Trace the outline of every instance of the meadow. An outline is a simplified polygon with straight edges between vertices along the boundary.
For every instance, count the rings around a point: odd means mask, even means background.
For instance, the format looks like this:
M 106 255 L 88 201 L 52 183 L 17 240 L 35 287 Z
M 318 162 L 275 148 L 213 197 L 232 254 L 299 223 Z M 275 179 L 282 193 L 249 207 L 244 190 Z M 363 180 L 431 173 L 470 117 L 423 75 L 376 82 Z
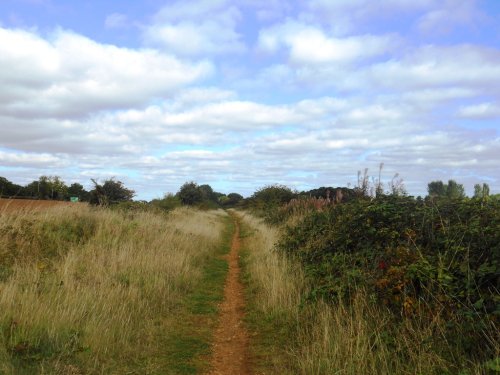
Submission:
M 226 265 L 215 256 L 227 250 L 224 232 L 228 225 L 226 212 L 220 211 L 199 211 L 183 207 L 169 213 L 116 211 L 81 205 L 68 206 L 64 205 L 43 210 L 25 211 L 0 210 L 0 374 L 113 374 L 194 373 L 201 365 L 194 358 L 208 352 L 211 330 L 216 320 L 216 304 L 220 300 Z M 205 328 L 191 325 L 193 318 L 206 323 Z M 206 283 L 207 272 L 216 285 Z

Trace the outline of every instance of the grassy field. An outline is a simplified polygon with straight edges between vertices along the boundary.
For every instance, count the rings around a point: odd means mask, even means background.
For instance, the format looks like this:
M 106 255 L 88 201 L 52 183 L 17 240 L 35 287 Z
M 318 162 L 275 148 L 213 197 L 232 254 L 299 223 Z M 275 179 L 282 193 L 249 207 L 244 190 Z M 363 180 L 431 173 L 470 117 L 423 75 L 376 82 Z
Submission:
M 0 211 L 0 374 L 169 374 L 196 373 L 204 364 L 198 358 L 207 354 L 217 311 L 216 306 L 222 295 L 223 282 L 227 266 L 219 256 L 228 250 L 230 235 L 230 220 L 224 211 L 204 212 L 180 208 L 168 214 L 141 212 L 127 213 L 76 205 L 57 207 L 32 212 Z

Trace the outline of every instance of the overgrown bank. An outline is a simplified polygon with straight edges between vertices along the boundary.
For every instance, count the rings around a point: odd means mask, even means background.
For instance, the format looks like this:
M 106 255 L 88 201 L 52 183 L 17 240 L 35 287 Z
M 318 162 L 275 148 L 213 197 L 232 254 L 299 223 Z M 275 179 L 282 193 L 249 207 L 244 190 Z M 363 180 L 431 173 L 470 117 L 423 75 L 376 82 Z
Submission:
M 269 350 L 275 354 L 265 365 L 275 373 L 327 374 L 338 373 L 477 374 L 494 373 L 499 370 L 498 298 L 500 211 L 497 203 L 474 200 L 430 200 L 426 202 L 404 197 L 382 197 L 378 199 L 360 199 L 347 203 L 318 208 L 311 205 L 303 212 L 291 211 L 286 229 L 272 229 L 247 215 L 245 220 L 252 235 L 247 241 L 246 271 L 249 285 L 255 285 L 249 296 L 254 317 L 263 316 L 250 320 L 257 335 L 255 355 L 267 358 L 264 353 Z M 284 345 L 285 350 L 276 350 L 276 341 Z M 272 244 L 279 238 L 278 251 Z

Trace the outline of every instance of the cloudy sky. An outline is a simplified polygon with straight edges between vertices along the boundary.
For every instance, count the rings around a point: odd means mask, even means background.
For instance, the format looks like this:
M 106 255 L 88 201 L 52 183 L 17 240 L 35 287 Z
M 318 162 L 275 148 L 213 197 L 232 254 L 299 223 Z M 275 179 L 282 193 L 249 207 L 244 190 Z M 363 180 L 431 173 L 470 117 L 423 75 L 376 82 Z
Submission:
M 138 198 L 149 199 L 177 190 L 187 180 L 211 184 L 217 191 L 249 194 L 265 184 L 280 183 L 301 190 L 327 185 L 343 186 L 356 181 L 357 170 L 369 168 L 375 175 L 379 164 L 384 162 L 384 180 L 389 181 L 396 172 L 402 176 L 410 194 L 424 194 L 428 181 L 454 179 L 464 184 L 471 195 L 475 183 L 488 182 L 493 193 L 500 193 L 500 0 L 236 0 L 122 1 L 4 0 L 0 1 L 0 175 L 22 185 L 44 175 L 60 175 L 67 183 L 78 182 L 90 187 L 90 179 L 115 177 L 138 192 Z

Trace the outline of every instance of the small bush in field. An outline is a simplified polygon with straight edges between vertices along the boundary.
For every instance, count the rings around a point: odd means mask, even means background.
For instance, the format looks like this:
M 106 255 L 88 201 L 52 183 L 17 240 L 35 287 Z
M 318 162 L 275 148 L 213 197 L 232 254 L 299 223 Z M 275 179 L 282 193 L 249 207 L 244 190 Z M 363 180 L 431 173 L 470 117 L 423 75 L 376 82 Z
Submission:
M 155 199 L 151 201 L 151 205 L 159 208 L 166 211 L 169 211 L 181 206 L 181 202 L 180 198 L 172 194 L 167 194 L 161 199 Z

